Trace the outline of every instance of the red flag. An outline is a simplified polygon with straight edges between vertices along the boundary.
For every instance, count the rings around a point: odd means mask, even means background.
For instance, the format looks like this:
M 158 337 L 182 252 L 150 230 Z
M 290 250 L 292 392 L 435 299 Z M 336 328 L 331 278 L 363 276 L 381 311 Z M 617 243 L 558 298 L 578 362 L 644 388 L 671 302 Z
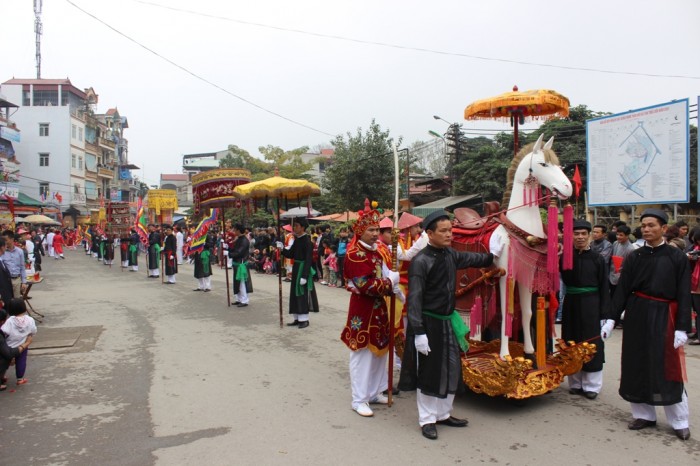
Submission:
M 578 199 L 582 185 L 582 182 L 581 177 L 578 166 L 577 164 L 575 167 L 575 172 L 572 180 L 575 188 L 575 195 Z

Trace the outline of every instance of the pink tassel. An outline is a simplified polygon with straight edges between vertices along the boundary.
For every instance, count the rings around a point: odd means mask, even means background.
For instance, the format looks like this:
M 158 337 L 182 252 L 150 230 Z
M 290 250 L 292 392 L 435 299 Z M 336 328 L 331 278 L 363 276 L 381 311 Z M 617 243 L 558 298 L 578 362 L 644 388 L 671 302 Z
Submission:
M 505 333 L 506 337 L 512 338 L 513 334 L 513 320 L 514 316 L 510 313 L 506 313 L 505 317 Z
M 569 202 L 564 209 L 563 222 L 564 223 L 563 230 L 563 270 L 571 270 L 573 267 L 573 208 Z
M 529 205 L 529 201 L 528 196 L 529 188 L 525 184 L 523 187 L 523 205 L 527 206 Z
M 474 306 L 473 304 L 470 314 L 470 336 L 473 337 L 477 334 L 481 333 L 482 319 L 483 307 L 483 303 L 480 295 L 475 298 Z
M 487 308 L 487 313 L 485 323 L 487 326 L 491 324 L 496 316 L 497 310 L 497 304 L 496 287 L 492 287 L 492 291 L 489 300 Z
M 547 271 L 550 277 L 558 274 L 558 211 L 557 206 L 550 202 L 548 209 L 548 224 L 547 233 L 548 237 L 547 260 Z
M 554 339 L 556 337 L 555 320 L 558 307 L 559 304 L 557 298 L 557 293 L 552 291 L 549 295 L 549 305 L 548 314 L 549 314 L 548 318 L 550 334 Z

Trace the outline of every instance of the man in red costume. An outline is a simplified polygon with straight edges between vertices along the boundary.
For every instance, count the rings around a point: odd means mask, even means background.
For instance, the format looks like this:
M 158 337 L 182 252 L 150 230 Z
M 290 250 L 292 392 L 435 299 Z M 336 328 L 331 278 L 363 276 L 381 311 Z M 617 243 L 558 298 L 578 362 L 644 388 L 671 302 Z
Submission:
M 349 364 L 352 395 L 352 407 L 359 415 L 367 417 L 374 415 L 369 403 L 387 404 L 388 398 L 381 393 L 387 386 L 387 368 L 390 331 L 389 317 L 384 297 L 393 293 L 395 286 L 398 292 L 399 274 L 390 270 L 390 264 L 385 263 L 384 257 L 380 252 L 378 246 L 380 213 L 375 210 L 370 210 L 368 200 L 353 228 L 355 234 L 347 249 L 344 272 L 348 289 L 352 292 L 346 325 L 341 334 L 341 339 L 351 351 Z

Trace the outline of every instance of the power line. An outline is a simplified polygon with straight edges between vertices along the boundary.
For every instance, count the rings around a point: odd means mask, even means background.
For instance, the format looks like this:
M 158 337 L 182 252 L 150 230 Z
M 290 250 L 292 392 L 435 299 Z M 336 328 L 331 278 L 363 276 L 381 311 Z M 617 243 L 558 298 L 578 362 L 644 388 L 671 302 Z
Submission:
M 241 24 L 274 30 L 294 33 L 322 38 L 368 45 L 433 54 L 458 57 L 486 61 L 499 62 L 519 65 L 598 73 L 663 78 L 672 78 L 700 80 L 700 76 L 682 75 L 671 75 L 611 70 L 595 68 L 559 65 L 515 60 L 502 58 L 481 56 L 455 52 L 396 44 L 359 39 L 336 35 L 320 33 L 285 27 L 277 26 L 231 18 L 163 5 L 142 0 L 134 0 L 135 2 L 156 7 L 189 14 Z
M 78 10 L 135 44 L 168 63 L 201 81 L 241 101 L 260 110 L 296 125 L 330 137 L 335 137 L 335 135 L 318 129 L 300 122 L 257 104 L 248 99 L 236 94 L 213 82 L 199 75 L 185 67 L 162 55 L 115 28 L 99 18 L 80 7 L 70 0 L 64 0 L 69 4 Z

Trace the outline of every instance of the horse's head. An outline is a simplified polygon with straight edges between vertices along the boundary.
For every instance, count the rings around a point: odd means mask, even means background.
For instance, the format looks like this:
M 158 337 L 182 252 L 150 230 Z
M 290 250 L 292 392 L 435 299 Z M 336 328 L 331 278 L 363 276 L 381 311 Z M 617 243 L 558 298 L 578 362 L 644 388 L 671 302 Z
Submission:
M 566 199 L 572 195 L 572 184 L 566 176 L 559 165 L 559 161 L 556 155 L 551 149 L 554 137 L 550 138 L 543 146 L 543 135 L 540 135 L 532 150 L 530 156 L 530 160 L 524 159 L 522 164 L 527 164 L 529 167 L 528 173 L 538 179 L 541 185 L 549 190 L 561 199 Z

